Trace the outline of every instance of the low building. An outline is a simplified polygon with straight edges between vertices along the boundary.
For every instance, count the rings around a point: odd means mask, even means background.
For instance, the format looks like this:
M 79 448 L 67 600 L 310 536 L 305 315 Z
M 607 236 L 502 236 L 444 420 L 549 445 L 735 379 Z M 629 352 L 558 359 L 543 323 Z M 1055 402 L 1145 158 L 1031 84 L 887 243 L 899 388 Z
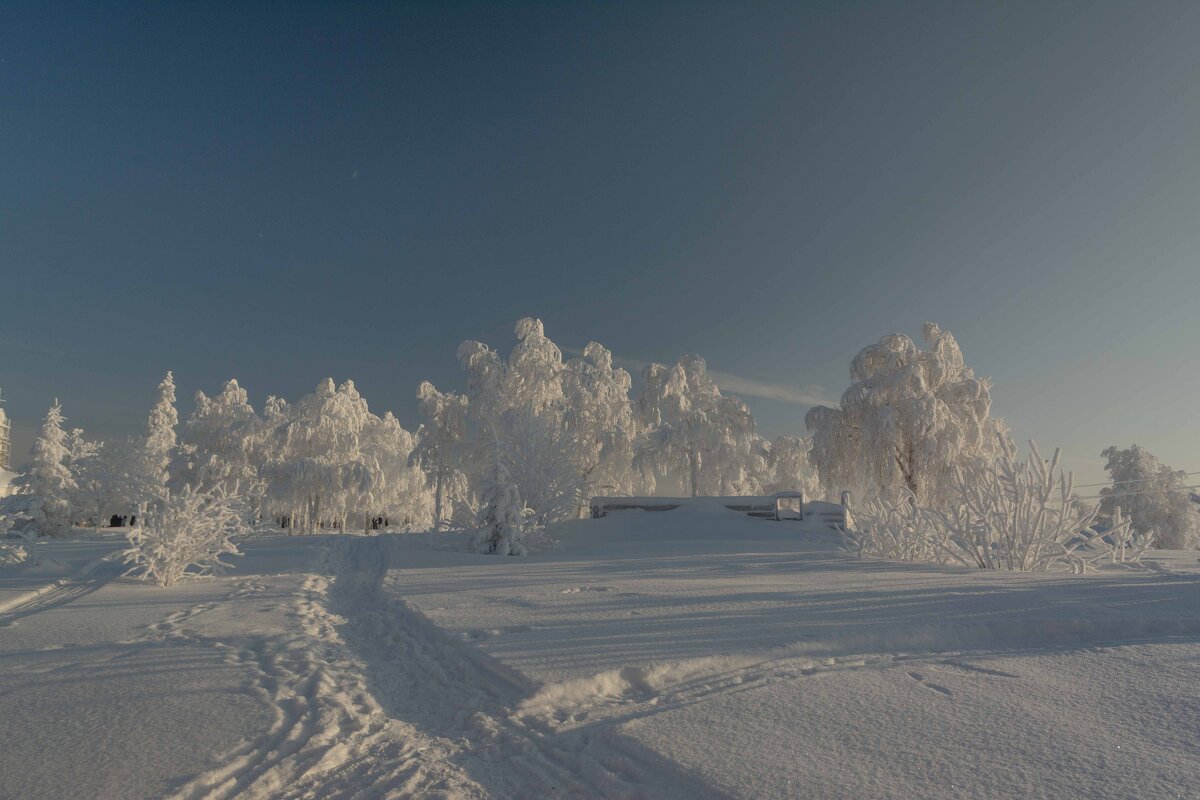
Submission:
M 592 497 L 590 505 L 592 518 L 600 518 L 613 511 L 631 510 L 652 511 L 670 511 L 685 505 L 717 505 L 755 517 L 776 520 L 792 519 L 804 520 L 803 494 L 796 491 L 786 491 L 764 496 L 694 497 L 680 498 L 648 496 L 644 497 Z

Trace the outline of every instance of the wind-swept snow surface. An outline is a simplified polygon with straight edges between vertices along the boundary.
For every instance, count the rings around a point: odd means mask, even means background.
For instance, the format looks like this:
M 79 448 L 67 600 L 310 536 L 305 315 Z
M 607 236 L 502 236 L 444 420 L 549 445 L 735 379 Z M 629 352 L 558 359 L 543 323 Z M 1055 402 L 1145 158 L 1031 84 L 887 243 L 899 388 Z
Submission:
M 758 520 L 703 502 L 668 512 L 621 512 L 555 527 L 559 549 L 518 559 L 444 551 L 427 535 L 277 537 L 246 542 L 233 574 L 161 589 L 119 577 L 111 559 L 120 542 L 54 543 L 63 574 L 37 578 L 22 564 L 0 571 L 0 733 L 0 797 L 383 798 L 1191 797 L 1200 793 L 1200 571 L 1195 552 L 1172 553 L 1143 570 L 1120 568 L 1090 576 L 1004 574 L 847 558 L 820 524 Z

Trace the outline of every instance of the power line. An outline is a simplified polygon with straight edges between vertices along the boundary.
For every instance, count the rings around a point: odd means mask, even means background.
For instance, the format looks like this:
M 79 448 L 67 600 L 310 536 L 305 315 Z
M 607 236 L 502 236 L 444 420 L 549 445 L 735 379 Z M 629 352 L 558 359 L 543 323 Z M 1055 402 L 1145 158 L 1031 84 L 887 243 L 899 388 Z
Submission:
M 1160 479 L 1161 476 L 1150 478 L 1098 483 L 1077 485 L 1075 488 L 1084 488 L 1100 486 L 1120 485 L 1124 484 L 1148 482 Z M 1179 473 L 1171 471 L 1171 475 L 1189 476 L 1196 475 L 1200 475 L 1200 471 Z
M 1105 500 L 1111 498 L 1131 498 L 1141 494 L 1161 494 L 1164 492 L 1186 492 L 1190 489 L 1200 489 L 1200 485 L 1194 486 L 1178 486 L 1167 489 L 1148 489 L 1144 492 L 1123 492 L 1120 494 L 1097 494 L 1096 497 L 1075 498 L 1079 500 Z

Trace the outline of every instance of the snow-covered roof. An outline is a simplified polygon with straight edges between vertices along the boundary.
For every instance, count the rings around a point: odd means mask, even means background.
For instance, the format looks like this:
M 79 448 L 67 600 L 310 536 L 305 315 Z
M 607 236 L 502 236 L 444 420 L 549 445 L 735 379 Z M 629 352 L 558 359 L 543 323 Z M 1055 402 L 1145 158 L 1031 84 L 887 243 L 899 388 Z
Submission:
M 784 491 L 767 495 L 723 496 L 679 497 L 655 496 L 596 496 L 591 499 L 591 505 L 663 506 L 668 505 L 728 505 L 732 504 L 747 505 L 768 505 L 780 498 L 804 498 L 803 492 L 794 491 Z

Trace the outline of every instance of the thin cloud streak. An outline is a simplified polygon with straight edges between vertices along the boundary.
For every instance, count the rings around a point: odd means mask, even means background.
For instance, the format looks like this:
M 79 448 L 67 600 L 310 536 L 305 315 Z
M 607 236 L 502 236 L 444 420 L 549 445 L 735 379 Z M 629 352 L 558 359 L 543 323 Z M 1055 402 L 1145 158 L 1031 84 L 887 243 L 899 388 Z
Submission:
M 745 395 L 787 403 L 809 406 L 818 405 L 837 405 L 837 400 L 831 397 L 827 389 L 817 385 L 811 385 L 800 387 L 771 383 L 744 378 L 709 369 L 709 376 L 723 389 L 735 394 Z
M 728 393 L 770 400 L 778 402 L 805 406 L 824 405 L 837 405 L 838 401 L 826 388 L 818 385 L 809 385 L 800 387 L 745 378 L 720 371 L 709 369 L 708 374 L 720 388 Z M 649 362 L 626 358 L 613 354 L 613 364 L 633 373 L 639 373 Z M 576 357 L 582 356 L 583 350 L 578 348 L 564 347 L 560 349 L 568 355 Z

